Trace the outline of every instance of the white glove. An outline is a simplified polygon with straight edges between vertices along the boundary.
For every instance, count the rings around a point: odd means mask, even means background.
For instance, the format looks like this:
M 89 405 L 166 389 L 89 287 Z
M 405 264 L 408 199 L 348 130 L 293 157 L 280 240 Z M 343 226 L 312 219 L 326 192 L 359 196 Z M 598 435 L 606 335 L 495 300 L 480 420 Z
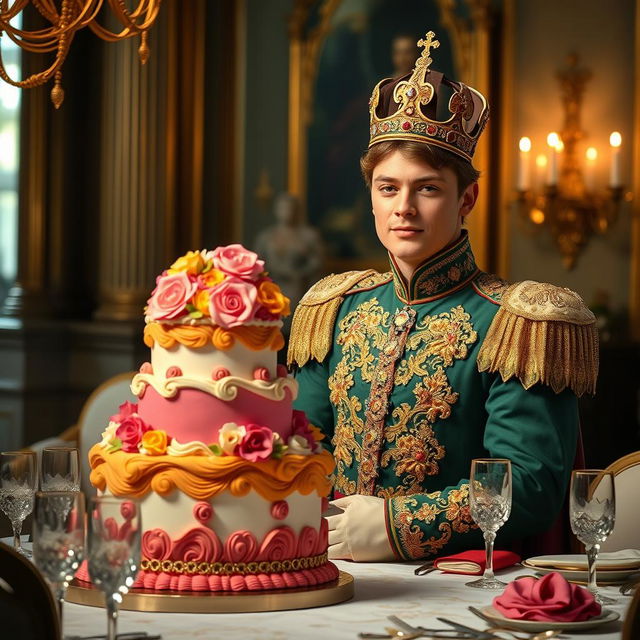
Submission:
M 385 500 L 374 496 L 352 495 L 335 500 L 331 504 L 343 509 L 343 513 L 327 517 L 329 528 L 328 540 L 329 544 L 328 555 L 329 559 L 345 559 L 360 562 L 369 562 L 394 560 L 395 556 L 388 539 L 385 521 Z

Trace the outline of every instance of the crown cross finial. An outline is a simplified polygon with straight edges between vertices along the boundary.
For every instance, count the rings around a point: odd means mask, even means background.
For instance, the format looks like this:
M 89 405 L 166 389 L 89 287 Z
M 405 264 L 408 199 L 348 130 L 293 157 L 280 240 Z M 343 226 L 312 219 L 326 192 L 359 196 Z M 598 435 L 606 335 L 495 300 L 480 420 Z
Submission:
M 435 33 L 432 31 L 428 31 L 424 40 L 422 38 L 417 42 L 417 46 L 424 47 L 424 49 L 421 55 L 425 69 L 428 69 L 433 60 L 430 56 L 430 51 L 433 47 L 433 49 L 438 48 L 440 45 L 439 41 L 435 39 Z

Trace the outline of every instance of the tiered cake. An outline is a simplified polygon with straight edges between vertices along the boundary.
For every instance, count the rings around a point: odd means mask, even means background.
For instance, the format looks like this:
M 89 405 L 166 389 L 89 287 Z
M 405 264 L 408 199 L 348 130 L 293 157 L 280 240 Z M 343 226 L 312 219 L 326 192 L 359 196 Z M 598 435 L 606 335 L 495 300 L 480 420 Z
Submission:
M 159 590 L 204 591 L 258 590 L 315 585 L 336 579 L 339 571 L 327 559 L 327 521 L 321 516 L 331 486 L 328 477 L 334 465 L 331 455 L 318 444 L 321 437 L 302 412 L 291 410 L 298 386 L 277 361 L 277 351 L 284 346 L 280 317 L 289 313 L 289 301 L 264 270 L 264 263 L 239 244 L 213 250 L 189 252 L 158 277 L 157 285 L 147 304 L 144 340 L 151 350 L 151 362 L 144 363 L 130 385 L 139 402 L 123 404 L 111 419 L 100 442 L 90 450 L 91 481 L 100 491 L 140 500 L 143 527 L 141 571 L 134 587 Z

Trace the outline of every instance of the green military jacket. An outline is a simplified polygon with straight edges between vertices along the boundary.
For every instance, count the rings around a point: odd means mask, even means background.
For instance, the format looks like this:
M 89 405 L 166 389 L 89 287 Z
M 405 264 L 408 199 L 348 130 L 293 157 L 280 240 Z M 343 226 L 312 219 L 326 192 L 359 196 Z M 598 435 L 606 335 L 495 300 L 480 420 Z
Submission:
M 575 454 L 578 429 L 577 395 L 594 390 L 597 367 L 597 337 L 594 317 L 575 293 L 556 286 L 528 281 L 511 285 L 478 269 L 465 231 L 459 240 L 420 266 L 407 284 L 391 258 L 391 272 L 350 272 L 326 277 L 309 290 L 295 312 L 289 346 L 289 361 L 296 364 L 300 392 L 294 404 L 327 436 L 325 441 L 335 457 L 334 488 L 337 495 L 365 494 L 385 498 L 387 531 L 391 546 L 400 559 L 415 559 L 482 546 L 481 535 L 471 517 L 468 502 L 470 460 L 478 457 L 507 458 L 512 461 L 513 503 L 510 519 L 498 535 L 498 544 L 549 528 L 561 509 Z

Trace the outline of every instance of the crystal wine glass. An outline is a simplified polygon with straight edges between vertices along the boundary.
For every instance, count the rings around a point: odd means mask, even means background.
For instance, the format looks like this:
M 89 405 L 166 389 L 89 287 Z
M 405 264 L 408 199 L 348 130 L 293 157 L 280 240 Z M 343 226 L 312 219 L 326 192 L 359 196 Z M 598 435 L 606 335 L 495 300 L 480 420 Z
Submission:
M 50 447 L 43 449 L 42 453 L 40 471 L 40 483 L 41 491 L 80 491 L 80 478 L 78 449 L 69 447 Z
M 118 614 L 118 606 L 122 601 L 122 595 L 126 593 L 134 582 L 140 565 L 141 525 L 140 509 L 137 503 L 127 498 L 117 498 L 110 496 L 91 497 L 88 524 L 88 568 L 92 583 L 104 593 L 108 619 L 107 640 L 115 640 Z
M 33 526 L 33 560 L 50 584 L 58 605 L 60 628 L 62 630 L 62 609 L 65 591 L 84 557 L 85 511 L 84 495 L 78 491 L 36 492 Z
M 496 579 L 493 572 L 493 547 L 497 530 L 506 522 L 510 515 L 512 498 L 512 485 L 511 462 L 507 459 L 473 459 L 471 466 L 470 484 L 469 494 L 471 515 L 483 533 L 485 543 L 486 563 L 483 577 L 474 581 L 466 583 L 467 586 L 484 589 L 497 590 L 503 589 L 506 584 Z
M 0 452 L 0 507 L 10 520 L 13 528 L 15 550 L 30 558 L 32 553 L 21 546 L 20 536 L 24 519 L 33 511 L 34 497 L 37 486 L 37 457 L 35 452 L 17 451 Z
M 598 590 L 596 580 L 596 562 L 601 543 L 605 540 L 614 528 L 615 518 L 615 497 L 614 478 L 612 473 L 601 470 L 576 470 L 572 472 L 570 491 L 570 520 L 572 531 L 581 542 L 585 545 L 588 563 L 588 589 L 594 596 L 597 602 L 601 604 L 612 604 L 617 601 L 601 595 Z

